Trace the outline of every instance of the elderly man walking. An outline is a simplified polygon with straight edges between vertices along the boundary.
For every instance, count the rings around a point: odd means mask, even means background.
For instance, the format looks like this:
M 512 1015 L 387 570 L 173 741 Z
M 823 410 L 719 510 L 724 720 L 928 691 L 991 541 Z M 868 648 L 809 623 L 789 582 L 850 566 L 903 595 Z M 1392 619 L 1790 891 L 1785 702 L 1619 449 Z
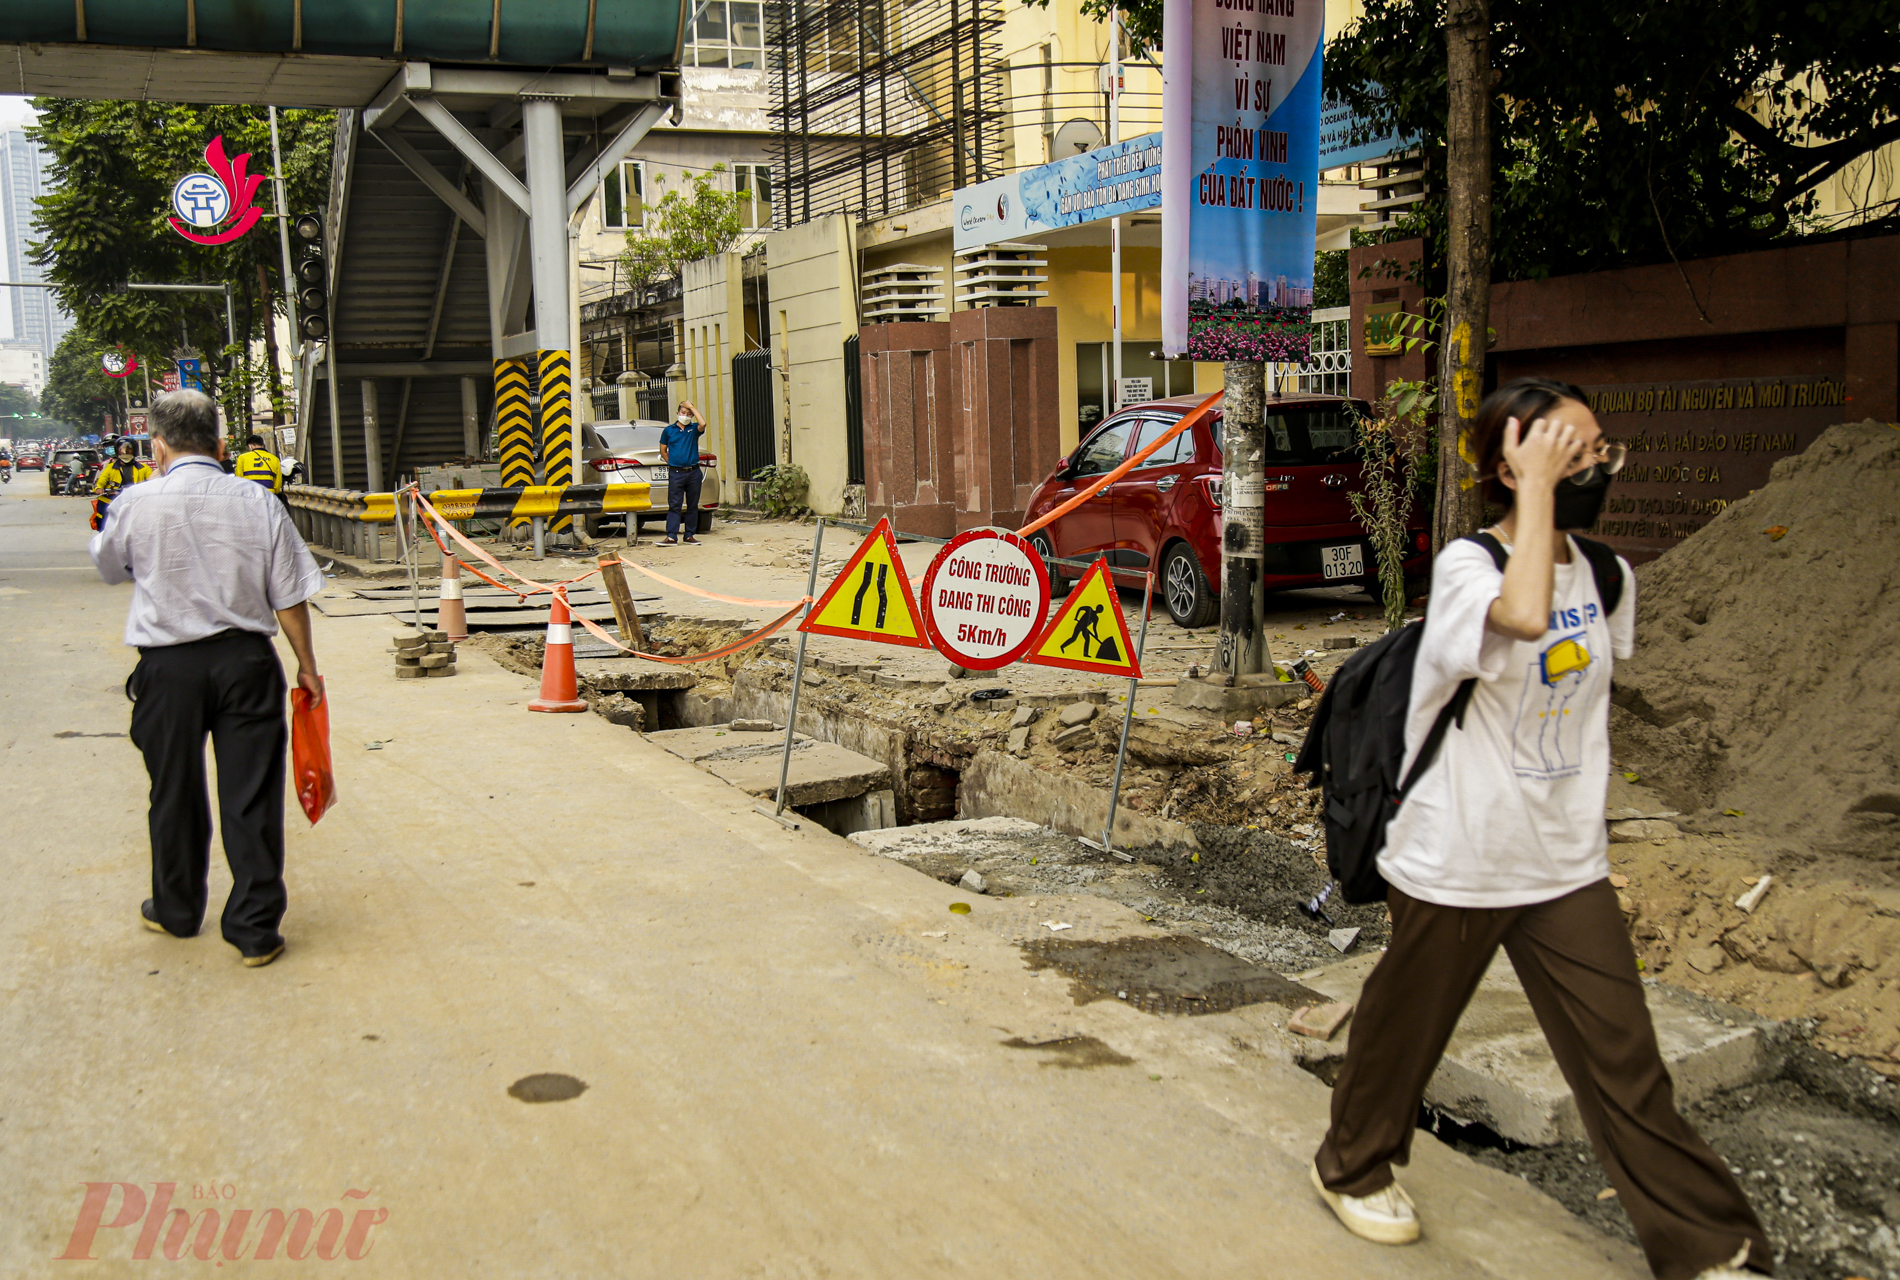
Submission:
M 271 638 L 281 626 L 299 662 L 297 683 L 321 699 L 307 603 L 325 581 L 283 508 L 265 487 L 223 471 L 215 405 L 201 392 L 181 391 L 157 397 L 150 415 L 156 477 L 123 491 L 89 546 L 93 562 L 107 583 L 134 583 L 124 640 L 141 654 L 127 688 L 134 699 L 130 738 L 143 754 L 151 783 L 149 816 L 153 896 L 140 909 L 146 928 L 183 938 L 198 933 L 206 907 L 211 823 L 204 764 L 204 741 L 209 733 L 216 756 L 222 841 L 234 884 L 221 919 L 222 935 L 251 967 L 269 964 L 285 949 L 279 928 L 287 901 L 284 879 L 285 679 Z

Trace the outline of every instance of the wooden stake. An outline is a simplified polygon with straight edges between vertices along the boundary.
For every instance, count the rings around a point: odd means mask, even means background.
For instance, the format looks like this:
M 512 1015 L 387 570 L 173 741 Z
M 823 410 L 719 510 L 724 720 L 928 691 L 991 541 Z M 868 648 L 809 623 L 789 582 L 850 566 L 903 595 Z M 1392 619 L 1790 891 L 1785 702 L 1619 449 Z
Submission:
M 645 649 L 646 644 L 640 620 L 618 557 L 602 555 L 597 561 L 604 585 L 609 595 L 623 641 L 636 648 Z

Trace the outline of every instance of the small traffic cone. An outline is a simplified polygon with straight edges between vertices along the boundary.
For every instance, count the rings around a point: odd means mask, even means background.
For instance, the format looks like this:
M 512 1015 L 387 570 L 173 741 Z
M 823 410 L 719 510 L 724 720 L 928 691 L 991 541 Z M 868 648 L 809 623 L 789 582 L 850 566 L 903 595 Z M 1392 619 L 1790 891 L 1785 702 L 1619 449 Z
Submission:
M 588 705 L 577 697 L 577 679 L 574 661 L 571 616 L 564 592 L 556 590 L 552 599 L 546 642 L 540 696 L 527 705 L 532 712 L 585 712 Z
M 468 640 L 468 633 L 459 561 L 445 550 L 442 554 L 441 579 L 439 595 L 437 628 L 445 632 L 449 641 L 458 642 Z

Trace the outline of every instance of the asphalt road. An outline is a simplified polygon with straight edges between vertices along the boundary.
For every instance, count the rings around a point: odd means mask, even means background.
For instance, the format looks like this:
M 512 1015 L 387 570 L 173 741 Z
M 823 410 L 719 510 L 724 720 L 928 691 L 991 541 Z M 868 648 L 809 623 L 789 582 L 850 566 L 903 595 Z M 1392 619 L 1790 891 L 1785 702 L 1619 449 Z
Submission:
M 1147 932 L 1140 916 L 1102 900 L 976 900 L 968 917 L 946 910 L 967 895 L 818 831 L 783 832 L 722 783 L 597 717 L 528 715 L 529 683 L 468 652 L 454 680 L 395 681 L 378 619 L 318 619 L 317 646 L 332 694 L 340 804 L 313 830 L 292 807 L 286 955 L 270 968 L 245 970 L 215 928 L 229 880 L 214 849 L 209 933 L 181 941 L 142 930 L 136 909 L 149 890 L 143 766 L 128 742 L 122 621 L 129 590 L 99 583 L 85 557 L 84 504 L 15 485 L 0 492 L 0 736 L 6 747 L 0 871 L 10 891 L 0 921 L 0 1275 L 145 1275 L 144 1258 L 281 1274 L 290 1259 L 397 1277 L 1248 1277 L 1568 1280 L 1642 1275 L 1632 1250 L 1596 1234 L 1517 1179 L 1473 1164 L 1422 1134 L 1407 1179 L 1427 1221 L 1424 1244 L 1389 1250 L 1347 1237 L 1306 1188 L 1306 1166 L 1325 1120 L 1326 1090 L 1287 1061 L 1277 1005 L 1197 1018 L 1156 1018 L 1112 1001 L 1077 1007 L 1054 971 L 1027 972 L 1016 944 L 1056 917 L 1099 939 Z M 1075 1057 L 1009 1045 L 1092 1035 L 1124 1064 L 1065 1067 Z M 587 1087 L 566 1101 L 521 1102 L 509 1090 L 537 1073 L 566 1074 Z

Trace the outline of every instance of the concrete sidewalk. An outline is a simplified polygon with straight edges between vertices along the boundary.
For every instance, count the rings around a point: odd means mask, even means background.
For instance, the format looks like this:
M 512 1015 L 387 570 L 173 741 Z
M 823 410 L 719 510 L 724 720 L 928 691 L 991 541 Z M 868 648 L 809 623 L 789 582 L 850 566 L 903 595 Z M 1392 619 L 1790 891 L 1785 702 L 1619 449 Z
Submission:
M 394 681 L 380 619 L 318 620 L 317 646 L 332 694 L 340 805 L 312 831 L 292 806 L 287 954 L 268 969 L 245 970 L 215 930 L 228 879 L 215 848 L 208 933 L 180 942 L 138 928 L 137 903 L 149 893 L 142 766 L 125 739 L 57 736 L 124 733 L 128 708 L 119 689 L 134 657 L 118 645 L 126 594 L 76 573 L 35 573 L 21 542 L 45 541 L 45 563 L 69 565 L 75 530 L 59 530 L 15 539 L 0 566 L 0 615 L 11 659 L 0 678 L 13 797 L 0 820 L 0 862 L 13 892 L 0 931 L 7 1071 L 0 1078 L 0 1268 L 10 1275 L 125 1275 L 149 1218 L 153 1259 L 166 1257 L 165 1224 L 104 1189 L 92 1261 L 62 1262 L 92 1183 L 133 1183 L 149 1202 L 170 1182 L 186 1259 L 209 1208 L 223 1215 L 206 1248 L 213 1259 L 236 1210 L 254 1211 L 230 1268 L 247 1268 L 270 1208 L 294 1215 L 283 1249 L 364 1220 L 362 1276 L 893 1277 L 1638 1277 L 1641 1261 L 1517 1180 L 1469 1163 L 1421 1133 L 1408 1182 L 1426 1222 L 1426 1241 L 1402 1251 L 1358 1242 L 1337 1226 L 1306 1185 L 1306 1167 L 1324 1124 L 1327 1090 L 1287 1060 L 1276 1005 L 1193 1019 L 1154 1018 L 1113 1002 L 1077 1007 L 1053 971 L 1028 972 L 1016 946 L 1059 917 L 1077 938 L 1146 933 L 1141 917 L 1109 902 L 973 898 L 810 826 L 794 834 L 751 812 L 753 799 L 600 717 L 529 715 L 529 682 L 466 650 L 456 681 Z M 543 1071 L 576 1076 L 587 1090 L 569 1101 L 529 1104 L 508 1095 L 516 1080 Z M 1081 1056 L 1005 1046 L 1091 1035 L 1130 1064 L 1069 1068 Z M 296 1209 L 316 1216 L 309 1238 L 296 1237 Z M 347 1239 L 323 1246 L 346 1263 Z

